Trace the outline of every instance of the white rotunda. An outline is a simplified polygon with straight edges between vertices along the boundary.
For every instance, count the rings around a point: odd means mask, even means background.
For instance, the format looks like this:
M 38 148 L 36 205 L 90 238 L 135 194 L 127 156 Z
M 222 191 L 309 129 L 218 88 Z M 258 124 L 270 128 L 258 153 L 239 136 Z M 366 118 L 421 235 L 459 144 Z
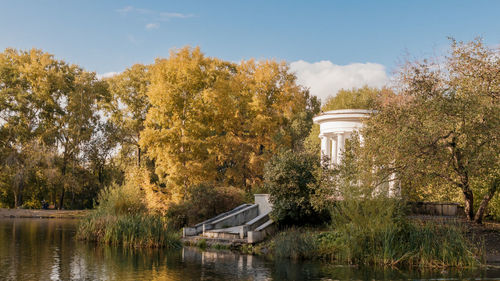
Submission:
M 342 155 L 345 144 L 345 140 L 349 138 L 354 131 L 358 131 L 363 125 L 362 120 L 368 116 L 374 111 L 359 109 L 346 109 L 342 110 L 336 110 L 323 112 L 313 118 L 313 122 L 320 125 L 320 132 L 319 137 L 321 140 L 321 150 L 322 156 L 327 156 L 330 160 L 332 164 L 339 164 L 342 159 Z

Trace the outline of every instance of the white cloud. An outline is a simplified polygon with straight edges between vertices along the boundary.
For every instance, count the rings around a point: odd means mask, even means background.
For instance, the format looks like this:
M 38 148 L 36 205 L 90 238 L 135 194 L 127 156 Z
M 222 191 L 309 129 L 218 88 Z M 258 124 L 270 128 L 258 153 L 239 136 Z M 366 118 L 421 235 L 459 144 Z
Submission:
M 166 12 L 160 12 L 159 15 L 160 19 L 167 20 L 171 18 L 181 18 L 181 19 L 193 17 L 195 15 L 191 14 L 176 13 Z
M 149 30 L 153 29 L 157 29 L 159 28 L 159 24 L 155 23 L 149 23 L 145 25 L 145 28 Z
M 311 63 L 301 60 L 290 63 L 290 67 L 291 71 L 295 72 L 298 79 L 297 82 L 301 85 L 310 88 L 311 94 L 315 95 L 320 98 L 323 102 L 330 96 L 335 96 L 339 90 L 344 89 L 359 88 L 366 85 L 372 87 L 382 87 L 388 83 L 389 79 L 384 66 L 380 64 L 372 63 L 354 63 L 346 65 L 336 65 L 329 61 L 323 61 Z
M 194 14 L 186 14 L 177 12 L 173 12 L 157 11 L 148 9 L 138 8 L 131 6 L 126 6 L 115 11 L 119 13 L 124 16 L 131 14 L 141 15 L 147 17 L 151 21 L 167 21 L 174 18 L 180 19 L 184 19 L 194 17 Z
M 116 11 L 121 14 L 124 14 L 125 15 L 134 10 L 135 9 L 131 6 L 127 6 L 120 9 L 117 9 Z
M 118 72 L 108 72 L 101 74 L 97 73 L 96 76 L 98 79 L 102 79 L 111 77 L 116 75 L 120 73 Z

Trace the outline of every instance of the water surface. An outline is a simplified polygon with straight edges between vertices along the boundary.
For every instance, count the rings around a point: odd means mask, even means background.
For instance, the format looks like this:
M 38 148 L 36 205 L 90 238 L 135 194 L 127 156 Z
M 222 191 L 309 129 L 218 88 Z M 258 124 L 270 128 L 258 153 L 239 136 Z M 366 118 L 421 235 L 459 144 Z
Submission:
M 425 272 L 398 270 L 376 270 L 372 268 L 363 268 L 335 266 L 319 262 L 293 262 L 289 260 L 279 260 L 273 261 L 250 255 L 241 255 L 227 251 L 203 251 L 187 247 L 176 250 L 129 250 L 118 247 L 101 246 L 90 243 L 75 241 L 74 237 L 78 220 L 52 219 L 17 219 L 0 219 L 0 280 L 183 280 L 353 280 L 407 280 L 424 279 L 459 280 L 463 279 L 490 280 L 500 280 L 500 269 L 492 270 L 440 271 Z

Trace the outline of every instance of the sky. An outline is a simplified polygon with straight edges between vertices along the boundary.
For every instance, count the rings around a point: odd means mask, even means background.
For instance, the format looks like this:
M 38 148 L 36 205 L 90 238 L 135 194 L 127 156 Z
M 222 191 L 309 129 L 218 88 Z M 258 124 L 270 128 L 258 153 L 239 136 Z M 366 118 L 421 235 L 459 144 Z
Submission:
M 335 95 L 339 89 L 364 86 L 380 87 L 386 84 L 404 60 L 443 56 L 449 48 L 449 36 L 462 41 L 470 41 L 480 36 L 488 46 L 500 46 L 500 1 L 423 0 L 365 1 L 358 0 L 342 1 L 275 1 L 271 0 L 189 1 L 138 1 L 50 0 L 26 1 L 0 0 L 0 49 L 11 48 L 24 49 L 37 48 L 53 54 L 58 58 L 105 76 L 120 72 L 136 63 L 153 63 L 155 58 L 168 57 L 171 50 L 187 46 L 199 46 L 206 55 L 236 62 L 252 58 L 285 60 L 296 74 L 300 84 L 310 88 L 311 92 L 324 100 L 328 95 Z

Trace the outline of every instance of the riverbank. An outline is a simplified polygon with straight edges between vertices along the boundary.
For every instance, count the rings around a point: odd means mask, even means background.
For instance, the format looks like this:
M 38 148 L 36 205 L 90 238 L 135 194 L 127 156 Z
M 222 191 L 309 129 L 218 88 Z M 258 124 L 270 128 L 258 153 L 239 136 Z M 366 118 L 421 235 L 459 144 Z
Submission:
M 89 214 L 90 210 L 51 210 L 29 209 L 10 209 L 0 208 L 0 218 L 55 218 L 74 219 L 78 219 L 82 218 L 88 214 Z
M 293 252 L 297 251 L 297 256 L 290 258 L 305 259 L 322 259 L 321 252 L 317 248 L 311 247 L 311 249 L 300 249 L 310 244 L 315 244 L 318 237 L 322 237 L 320 240 L 328 236 L 328 229 L 322 229 L 308 228 L 304 229 L 300 228 L 299 229 L 282 231 L 262 242 L 254 245 L 232 241 L 225 241 L 222 239 L 214 239 L 198 237 L 198 239 L 183 239 L 184 245 L 197 246 L 201 248 L 228 249 L 239 252 L 241 254 L 250 254 L 263 256 L 267 256 L 272 259 L 278 256 L 288 248 Z M 463 235 L 478 251 L 476 256 L 482 265 L 492 266 L 496 268 L 500 267 L 500 223 L 496 222 L 486 222 L 481 225 L 468 221 L 464 218 L 435 216 L 413 216 L 409 218 L 413 223 L 420 224 L 427 224 L 447 226 L 451 228 L 464 230 Z

